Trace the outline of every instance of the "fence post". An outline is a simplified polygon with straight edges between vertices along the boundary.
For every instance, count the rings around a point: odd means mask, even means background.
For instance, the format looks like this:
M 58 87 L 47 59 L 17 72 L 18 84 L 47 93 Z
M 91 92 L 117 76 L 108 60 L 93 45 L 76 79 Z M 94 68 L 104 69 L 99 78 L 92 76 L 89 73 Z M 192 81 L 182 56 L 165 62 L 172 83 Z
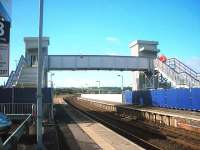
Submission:
M 5 103 L 3 108 L 4 114 L 6 114 L 6 110 Z
M 14 104 L 13 106 L 14 102 L 14 87 L 12 87 L 12 114 L 14 114 L 14 106 L 13 108 Z

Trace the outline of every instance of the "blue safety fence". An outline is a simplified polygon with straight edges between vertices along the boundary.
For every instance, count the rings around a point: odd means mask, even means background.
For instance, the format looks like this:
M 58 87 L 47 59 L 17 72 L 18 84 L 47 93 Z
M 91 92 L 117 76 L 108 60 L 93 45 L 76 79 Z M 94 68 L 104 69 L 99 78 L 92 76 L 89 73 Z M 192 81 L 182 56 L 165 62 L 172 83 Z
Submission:
M 200 110 L 200 88 L 195 88 L 191 90 L 191 95 L 192 103 L 191 101 L 192 109 L 196 110 Z
M 133 92 L 129 90 L 125 90 L 127 91 L 123 91 L 123 99 L 126 105 L 127 104 L 132 104 L 132 94 Z
M 179 109 L 192 110 L 200 110 L 200 88 L 193 88 L 189 89 L 183 88 L 179 88 L 175 89 L 159 89 L 143 91 L 132 91 L 132 94 L 131 93 L 131 91 L 126 91 L 123 93 L 125 102 L 128 104 L 133 104 L 145 106 L 151 106 L 162 107 Z M 129 99 L 131 99 L 131 95 L 132 95 L 132 100 Z

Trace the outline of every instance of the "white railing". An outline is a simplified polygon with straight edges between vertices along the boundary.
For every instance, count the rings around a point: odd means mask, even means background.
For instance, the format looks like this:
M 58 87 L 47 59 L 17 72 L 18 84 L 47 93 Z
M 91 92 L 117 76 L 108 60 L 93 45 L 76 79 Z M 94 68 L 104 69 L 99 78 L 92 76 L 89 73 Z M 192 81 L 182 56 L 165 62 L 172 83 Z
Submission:
M 170 67 L 170 65 L 166 65 L 168 64 L 162 62 L 158 59 L 157 58 L 154 62 L 155 68 L 157 68 L 157 70 L 165 76 L 172 82 L 174 86 L 185 86 L 189 87 L 200 86 L 200 84 L 199 80 L 196 80 L 198 79 L 191 76 L 191 75 L 185 72 L 177 72 L 175 68 Z

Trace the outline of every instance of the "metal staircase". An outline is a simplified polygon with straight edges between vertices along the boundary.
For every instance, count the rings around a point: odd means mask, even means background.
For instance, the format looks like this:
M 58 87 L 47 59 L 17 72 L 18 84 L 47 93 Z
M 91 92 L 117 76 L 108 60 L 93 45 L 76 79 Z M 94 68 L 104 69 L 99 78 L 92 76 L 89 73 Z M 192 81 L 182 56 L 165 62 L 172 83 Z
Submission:
M 10 74 L 5 87 L 8 88 L 12 88 L 10 87 L 16 86 L 17 83 L 22 71 L 25 65 L 26 67 L 27 63 L 27 62 L 23 55 L 22 55 L 18 64 L 15 71 L 12 71 L 11 74 Z
M 175 58 L 170 58 L 172 59 L 168 59 L 166 62 L 162 62 L 158 59 L 157 59 L 154 61 L 155 69 L 159 71 L 159 73 L 160 73 L 171 82 L 174 87 L 200 87 L 200 74 L 195 71 L 189 67 L 185 65 L 185 64 Z

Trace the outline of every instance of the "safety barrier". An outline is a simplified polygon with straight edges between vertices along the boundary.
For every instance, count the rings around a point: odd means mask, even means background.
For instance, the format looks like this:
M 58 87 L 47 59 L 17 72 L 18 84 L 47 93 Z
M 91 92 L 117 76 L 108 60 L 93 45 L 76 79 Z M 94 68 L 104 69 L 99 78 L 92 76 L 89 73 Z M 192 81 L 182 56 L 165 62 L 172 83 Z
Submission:
M 35 117 L 36 115 L 36 104 L 34 103 L 0 103 L 0 112 L 1 112 L 8 115 L 12 114 L 13 116 L 15 113 L 16 117 L 18 115 L 19 116 L 18 114 L 24 115 L 31 114 Z M 51 103 L 43 103 L 43 115 L 45 118 L 52 119 L 54 115 L 53 114 L 53 104 Z M 21 118 L 19 117 L 17 117 L 17 118 Z M 22 118 L 23 120 L 23 117 Z
M 1 112 L 5 114 L 31 114 L 33 113 L 34 105 L 35 104 L 29 103 L 0 103 L 0 112 Z
M 26 133 L 28 134 L 28 128 L 32 121 L 32 115 L 30 114 L 17 129 L 8 137 L 4 143 L 3 144 L 0 138 L 0 149 L 3 150 L 17 149 L 17 143 L 23 134 Z
M 200 109 L 200 88 L 193 88 L 189 89 L 185 88 L 178 88 L 176 89 L 159 89 L 143 91 L 126 91 L 123 93 L 123 97 L 126 104 L 134 104 L 151 106 L 162 107 L 173 108 L 177 109 L 194 110 L 199 111 Z M 132 102 L 130 102 L 131 95 L 132 93 Z

